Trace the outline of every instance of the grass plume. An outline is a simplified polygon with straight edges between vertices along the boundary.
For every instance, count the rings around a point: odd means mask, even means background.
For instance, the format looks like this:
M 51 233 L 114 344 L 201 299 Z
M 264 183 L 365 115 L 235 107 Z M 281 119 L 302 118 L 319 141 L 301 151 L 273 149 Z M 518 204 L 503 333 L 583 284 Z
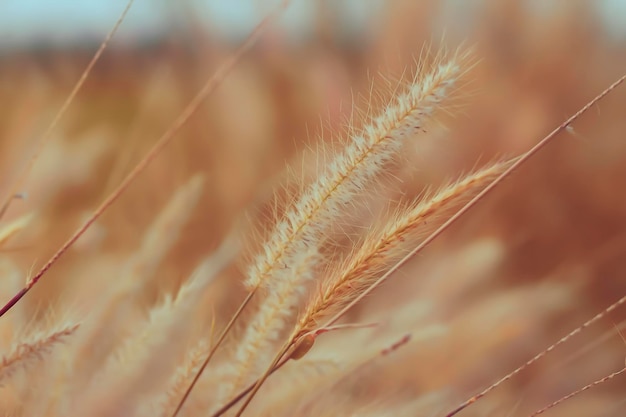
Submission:
M 10 379 L 18 370 L 35 366 L 33 362 L 45 362 L 47 356 L 55 346 L 62 343 L 76 332 L 81 324 L 66 324 L 50 331 L 35 333 L 26 340 L 18 342 L 12 347 L 10 352 L 2 358 L 0 365 L 0 384 L 6 385 Z

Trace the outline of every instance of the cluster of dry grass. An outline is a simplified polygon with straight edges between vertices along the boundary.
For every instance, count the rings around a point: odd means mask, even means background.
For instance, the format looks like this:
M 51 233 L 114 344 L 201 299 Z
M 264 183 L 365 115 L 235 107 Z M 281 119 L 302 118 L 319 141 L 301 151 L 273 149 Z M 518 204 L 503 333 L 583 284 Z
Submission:
M 58 124 L 54 120 L 93 55 L 84 51 L 16 52 L 1 57 L 0 78 L 4 93 L 0 115 L 0 196 L 10 203 L 0 222 L 0 304 L 29 292 L 1 317 L 0 412 L 6 416 L 69 415 L 110 416 L 239 415 L 285 416 L 447 415 L 469 398 L 458 415 L 530 415 L 548 404 L 609 374 L 611 379 L 548 410 L 551 415 L 620 415 L 624 407 L 621 392 L 625 345 L 618 335 L 623 313 L 616 305 L 542 357 L 545 349 L 625 295 L 626 199 L 621 190 L 626 169 L 624 140 L 626 93 L 618 87 L 571 124 L 560 124 L 621 75 L 626 67 L 626 46 L 610 38 L 593 18 L 589 2 L 571 2 L 542 17 L 530 14 L 519 1 L 485 1 L 473 29 L 447 31 L 446 44 L 457 45 L 469 37 L 472 50 L 437 44 L 425 49 L 443 12 L 437 1 L 391 3 L 376 20 L 365 46 L 339 43 L 330 10 L 320 5 L 318 30 L 310 43 L 287 44 L 271 21 L 259 28 L 252 50 L 234 50 L 193 27 L 156 49 L 125 50 L 118 45 L 105 50 Z M 526 152 L 559 124 L 559 135 L 549 137 L 533 155 Z M 508 373 L 539 353 L 531 365 L 507 378 Z M 497 389 L 472 397 L 504 376 Z M 372 80 L 370 71 L 385 74 Z

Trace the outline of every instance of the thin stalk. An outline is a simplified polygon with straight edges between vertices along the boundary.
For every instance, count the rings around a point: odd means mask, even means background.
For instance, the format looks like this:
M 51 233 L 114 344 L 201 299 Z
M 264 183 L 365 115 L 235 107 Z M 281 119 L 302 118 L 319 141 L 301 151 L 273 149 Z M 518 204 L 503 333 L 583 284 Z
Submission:
M 203 102 L 220 84 L 240 60 L 246 52 L 250 50 L 262 33 L 271 16 L 269 16 L 257 26 L 240 47 L 221 66 L 206 82 L 202 88 L 164 134 L 158 140 L 144 157 L 123 180 L 117 188 L 105 199 L 84 224 L 77 229 L 74 233 L 28 282 L 25 287 L 16 294 L 0 309 L 0 318 L 6 313 L 29 292 L 29 291 L 64 254 L 86 231 L 123 193 L 130 185 L 160 153 L 172 140 L 178 132 L 195 113 Z M 281 9 L 286 6 L 286 0 Z
M 48 140 L 49 140 L 53 131 L 67 110 L 88 77 L 97 62 L 125 18 L 132 5 L 135 0 L 129 0 L 121 14 L 112 29 L 107 35 L 81 75 L 79 79 L 57 113 L 47 129 L 41 137 L 28 163 L 13 182 L 9 188 L 6 196 L 0 205 L 0 219 L 3 217 L 11 203 L 18 195 L 17 191 L 21 186 L 25 180 L 27 175 L 31 170 Z

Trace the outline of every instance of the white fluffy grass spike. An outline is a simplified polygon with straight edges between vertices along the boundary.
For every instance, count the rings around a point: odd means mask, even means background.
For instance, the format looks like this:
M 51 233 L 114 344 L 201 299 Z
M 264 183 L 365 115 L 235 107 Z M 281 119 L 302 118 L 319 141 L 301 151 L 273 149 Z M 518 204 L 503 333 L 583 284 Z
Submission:
M 306 252 L 306 248 L 318 244 L 327 228 L 339 214 L 342 207 L 367 186 L 399 152 L 407 139 L 422 131 L 433 114 L 449 96 L 455 85 L 467 69 L 468 53 L 456 53 L 445 63 L 440 58 L 428 74 L 420 71 L 404 93 L 386 107 L 383 112 L 362 129 L 361 133 L 352 137 L 343 152 L 336 156 L 326 169 L 292 206 L 275 228 L 271 236 L 249 270 L 247 283 L 248 289 L 254 289 L 263 283 L 268 284 L 267 278 L 285 266 L 290 267 L 290 257 Z M 287 274 L 290 279 L 300 279 L 294 274 Z
M 329 277 L 309 303 L 294 332 L 293 340 L 307 332 L 314 330 L 321 318 L 337 311 L 346 305 L 370 286 L 375 279 L 406 254 L 407 248 L 413 245 L 439 225 L 437 217 L 445 219 L 445 214 L 474 195 L 511 165 L 512 161 L 508 161 L 489 165 L 452 183 L 433 194 L 417 200 L 390 217 L 381 228 L 375 228 L 364 238 L 362 246 L 337 268 L 330 272 Z
M 269 293 L 259 311 L 247 326 L 235 352 L 232 362 L 225 365 L 225 372 L 231 376 L 222 379 L 219 395 L 220 399 L 226 401 L 254 377 L 258 376 L 271 360 L 270 349 L 277 340 L 287 321 L 287 316 L 292 313 L 290 309 L 292 305 L 296 304 L 301 294 L 301 287 L 285 284 L 280 288 Z M 293 273 L 301 276 L 311 272 L 306 266 L 307 262 L 306 256 L 300 264 L 304 268 L 294 270 Z M 310 258 L 318 255 L 312 248 L 306 255 Z
M 268 296 L 258 314 L 249 325 L 236 353 L 232 371 L 236 376 L 222 386 L 224 394 L 231 395 L 256 373 L 252 368 L 253 363 L 260 368 L 267 365 L 265 360 L 257 360 L 264 355 L 280 333 L 305 287 L 305 282 L 315 276 L 315 269 L 320 259 L 320 250 L 325 234 L 336 220 L 342 216 L 344 208 L 376 178 L 401 151 L 404 144 L 415 134 L 423 132 L 434 113 L 451 94 L 454 87 L 467 69 L 468 54 L 456 53 L 447 61 L 438 59 L 430 72 L 419 71 L 405 92 L 401 94 L 357 134 L 352 136 L 344 150 L 335 157 L 316 181 L 302 193 L 275 228 L 263 251 L 251 266 L 246 284 L 251 292 L 262 286 L 268 290 Z

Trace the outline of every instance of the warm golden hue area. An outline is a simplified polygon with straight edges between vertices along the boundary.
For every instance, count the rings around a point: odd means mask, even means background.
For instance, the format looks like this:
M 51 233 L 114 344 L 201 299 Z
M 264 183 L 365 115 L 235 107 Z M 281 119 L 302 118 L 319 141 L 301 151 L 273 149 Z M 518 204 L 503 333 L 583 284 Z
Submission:
M 324 324 L 359 295 L 527 150 L 626 72 L 626 42 L 606 33 L 590 1 L 562 2 L 542 15 L 530 12 L 521 1 L 487 0 L 464 26 L 436 1 L 393 1 L 377 15 L 362 38 L 345 40 L 328 1 L 316 9 L 316 31 L 306 41 L 292 41 L 271 21 L 259 39 L 156 158 L 14 308 L 0 318 L 0 416 L 172 416 L 196 371 L 247 294 L 255 294 L 215 353 L 179 415 L 209 416 L 263 374 L 282 347 L 297 352 L 261 386 L 243 416 L 442 416 L 533 357 L 626 294 L 626 87 L 615 89 L 498 186 L 451 227 L 333 324 L 351 325 L 325 332 Z M 148 46 L 113 43 L 105 51 L 43 148 L 0 223 L 0 306 L 13 297 L 125 178 L 237 46 L 190 21 L 188 27 Z M 82 48 L 15 50 L 0 55 L 0 203 L 5 198 L 99 45 Z M 458 414 L 462 416 L 528 416 L 567 394 L 624 367 L 626 307 L 616 309 Z M 624 374 L 545 411 L 550 416 L 623 416 Z M 353 139 L 393 98 L 413 102 Z M 401 98 L 413 81 L 422 88 L 416 97 Z M 331 165 L 343 151 L 350 157 Z M 241 402 L 224 414 L 235 416 Z M 284 218 L 286 228 L 271 234 Z

